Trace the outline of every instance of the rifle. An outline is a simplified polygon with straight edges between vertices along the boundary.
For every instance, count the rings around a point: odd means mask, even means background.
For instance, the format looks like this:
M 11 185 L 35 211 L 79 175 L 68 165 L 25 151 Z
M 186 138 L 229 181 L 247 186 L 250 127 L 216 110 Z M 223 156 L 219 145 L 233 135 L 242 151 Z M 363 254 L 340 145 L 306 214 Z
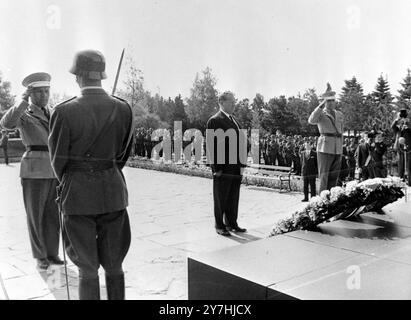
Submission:
M 120 59 L 117 71 L 115 80 L 112 92 L 112 95 L 114 95 L 116 90 L 117 85 L 119 76 L 120 73 L 123 60 L 125 51 L 125 49 L 123 49 Z

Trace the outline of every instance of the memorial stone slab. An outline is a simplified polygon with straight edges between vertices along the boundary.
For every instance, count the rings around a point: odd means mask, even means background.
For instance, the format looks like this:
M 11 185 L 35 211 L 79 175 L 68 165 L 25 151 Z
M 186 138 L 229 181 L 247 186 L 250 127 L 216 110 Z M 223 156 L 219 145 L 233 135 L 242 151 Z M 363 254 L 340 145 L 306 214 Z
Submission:
M 301 230 L 210 253 L 193 255 L 188 259 L 188 299 L 342 299 L 411 299 L 411 224 L 411 204 L 400 201 L 386 208 L 386 215 L 367 213 L 352 220 L 340 220 L 320 225 L 316 230 L 308 231 Z

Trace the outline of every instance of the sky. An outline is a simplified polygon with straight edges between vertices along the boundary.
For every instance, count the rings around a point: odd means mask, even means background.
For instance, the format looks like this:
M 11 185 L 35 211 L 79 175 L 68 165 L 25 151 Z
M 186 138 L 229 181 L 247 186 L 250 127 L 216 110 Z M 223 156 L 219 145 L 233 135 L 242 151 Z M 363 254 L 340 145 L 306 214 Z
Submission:
M 99 49 L 106 57 L 108 79 L 102 84 L 108 91 L 112 88 L 121 51 L 125 47 L 127 60 L 131 58 L 144 75 L 146 89 L 166 97 L 181 94 L 187 98 L 197 73 L 209 66 L 217 79 L 218 91 L 232 90 L 238 99 L 253 98 L 258 91 L 267 99 L 281 95 L 292 96 L 314 87 L 318 93 L 324 92 L 328 81 L 338 93 L 346 80 L 355 75 L 367 93 L 372 91 L 380 74 L 387 77 L 393 93 L 399 89 L 399 84 L 405 76 L 407 68 L 411 68 L 411 1 L 407 0 L 247 0 L 69 0 L 0 0 L 0 71 L 5 79 L 11 81 L 13 93 L 19 95 L 24 91 L 20 81 L 31 72 L 46 71 L 52 75 L 52 91 L 76 96 L 79 90 L 69 70 L 76 51 L 84 49 Z M 120 88 L 126 78 L 127 65 L 124 65 L 120 78 Z

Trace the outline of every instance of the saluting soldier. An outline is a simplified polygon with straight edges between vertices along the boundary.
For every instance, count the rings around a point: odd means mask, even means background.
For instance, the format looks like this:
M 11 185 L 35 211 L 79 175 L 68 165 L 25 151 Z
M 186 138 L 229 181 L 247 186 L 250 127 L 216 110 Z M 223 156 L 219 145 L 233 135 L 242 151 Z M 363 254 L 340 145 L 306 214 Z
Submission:
M 20 175 L 32 252 L 33 256 L 37 261 L 37 265 L 40 270 L 46 270 L 50 264 L 64 264 L 58 256 L 60 227 L 59 229 L 58 210 L 55 200 L 58 182 L 52 169 L 47 145 L 49 132 L 49 111 L 48 107 L 51 76 L 47 73 L 35 73 L 26 77 L 22 82 L 23 86 L 27 88 L 22 97 L 22 101 L 7 112 L 1 120 L 1 126 L 8 129 L 18 129 L 26 149 L 21 160 Z
M 329 84 L 327 84 L 327 90 L 322 96 L 323 100 L 317 108 L 313 111 L 308 120 L 309 123 L 313 125 L 317 125 L 320 133 L 317 145 L 317 154 L 320 185 L 320 192 L 324 190 L 329 190 L 337 185 L 338 180 L 341 168 L 342 155 L 343 151 L 343 121 L 344 121 L 342 112 L 335 110 L 336 104 L 336 95 Z
M 49 143 L 52 165 L 60 183 L 60 197 L 64 224 L 64 239 L 69 257 L 79 269 L 79 299 L 84 300 L 100 300 L 100 292 L 98 270 L 100 266 L 104 267 L 108 300 L 121 300 L 125 298 L 125 285 L 122 264 L 130 246 L 131 236 L 128 213 L 126 209 L 128 205 L 128 193 L 125 179 L 122 170 L 130 154 L 133 141 L 132 110 L 126 101 L 106 93 L 102 87 L 102 79 L 106 78 L 104 57 L 100 52 L 91 50 L 77 52 L 70 72 L 76 75 L 76 80 L 81 90 L 81 95 L 56 106 L 51 118 Z

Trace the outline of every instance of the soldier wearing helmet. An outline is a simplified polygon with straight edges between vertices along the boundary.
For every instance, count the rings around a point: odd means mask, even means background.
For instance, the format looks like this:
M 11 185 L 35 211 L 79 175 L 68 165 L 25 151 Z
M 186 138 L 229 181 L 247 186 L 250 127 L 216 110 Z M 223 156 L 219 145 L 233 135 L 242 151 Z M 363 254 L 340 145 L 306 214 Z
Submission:
M 49 144 L 52 165 L 60 184 L 61 209 L 63 214 L 65 243 L 69 257 L 79 269 L 79 299 L 84 300 L 100 300 L 100 294 L 98 270 L 101 265 L 105 271 L 106 285 L 108 299 L 125 299 L 124 273 L 122 267 L 122 263 L 128 251 L 131 237 L 128 214 L 126 209 L 128 205 L 128 194 L 125 179 L 121 171 L 129 156 L 132 145 L 133 130 L 132 123 L 132 111 L 127 102 L 117 97 L 108 95 L 102 87 L 101 80 L 106 78 L 104 56 L 99 52 L 92 49 L 76 53 L 73 66 L 69 71 L 76 76 L 76 80 L 81 90 L 81 94 L 55 107 L 51 118 Z

